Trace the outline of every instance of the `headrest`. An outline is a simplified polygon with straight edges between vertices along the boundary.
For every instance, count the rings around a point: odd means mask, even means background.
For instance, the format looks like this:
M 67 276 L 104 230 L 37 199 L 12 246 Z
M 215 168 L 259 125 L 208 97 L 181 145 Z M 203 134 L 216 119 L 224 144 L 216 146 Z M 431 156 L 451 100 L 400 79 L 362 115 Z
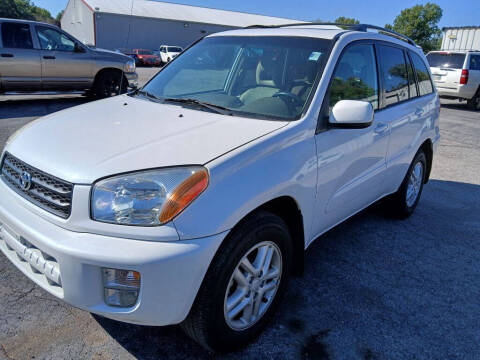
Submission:
M 256 79 L 257 85 L 267 86 L 281 88 L 284 62 L 283 57 L 280 52 L 272 50 L 268 50 L 270 51 L 265 51 L 259 62 L 257 66 L 256 73 Z

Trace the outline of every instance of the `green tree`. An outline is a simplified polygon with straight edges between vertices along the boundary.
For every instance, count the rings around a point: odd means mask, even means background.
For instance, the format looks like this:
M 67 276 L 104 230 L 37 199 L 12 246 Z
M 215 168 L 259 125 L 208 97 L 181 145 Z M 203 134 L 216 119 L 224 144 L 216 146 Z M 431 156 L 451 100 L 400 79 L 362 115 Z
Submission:
M 2 0 L 0 3 L 0 17 L 8 18 L 34 20 L 35 19 L 31 10 L 31 6 L 29 1 L 25 0 Z
M 61 11 L 57 14 L 57 15 L 55 19 L 57 23 L 60 23 L 62 17 L 64 13 L 64 10 L 63 10 Z
M 313 22 L 320 23 L 334 23 L 352 25 L 361 23 L 359 21 L 359 20 L 353 18 L 349 18 L 341 16 L 333 21 L 324 21 L 320 19 L 313 20 Z
M 53 23 L 54 21 L 49 11 L 45 9 L 36 6 L 29 0 L 0 0 L 0 17 L 18 19 L 35 20 Z
M 54 24 L 55 23 L 55 19 L 54 19 L 49 11 L 43 8 L 38 7 L 34 5 L 33 4 L 31 10 L 35 20 Z
M 395 19 L 393 25 L 387 24 L 385 27 L 407 36 L 414 40 L 417 44 L 423 48 L 424 52 L 435 50 L 438 48 L 439 40 L 442 34 L 438 24 L 442 16 L 443 12 L 439 5 L 432 3 L 427 3 L 424 5 L 416 5 L 410 8 L 404 9 Z
M 335 23 L 344 24 L 352 25 L 359 24 L 360 22 L 360 21 L 354 18 L 350 18 L 342 16 L 339 16 L 335 21 Z

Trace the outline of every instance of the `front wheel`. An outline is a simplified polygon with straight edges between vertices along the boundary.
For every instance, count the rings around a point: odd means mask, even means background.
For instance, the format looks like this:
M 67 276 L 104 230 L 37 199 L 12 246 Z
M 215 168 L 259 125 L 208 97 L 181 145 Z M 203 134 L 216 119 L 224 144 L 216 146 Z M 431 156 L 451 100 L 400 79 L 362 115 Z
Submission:
M 267 212 L 259 212 L 245 221 L 230 234 L 212 262 L 189 315 L 181 325 L 185 332 L 196 341 L 207 349 L 213 351 L 231 351 L 247 344 L 260 334 L 272 316 L 285 290 L 291 266 L 292 248 L 292 240 L 287 227 L 281 218 Z
M 427 161 L 424 153 L 421 149 L 416 155 L 410 166 L 404 179 L 398 191 L 386 199 L 387 210 L 394 216 L 401 219 L 409 217 L 414 211 L 418 204 L 422 192 L 426 177 Z
M 97 98 L 101 99 L 122 94 L 127 92 L 128 86 L 128 82 L 125 78 L 121 72 L 107 71 L 101 73 L 96 80 L 93 88 L 93 92 Z

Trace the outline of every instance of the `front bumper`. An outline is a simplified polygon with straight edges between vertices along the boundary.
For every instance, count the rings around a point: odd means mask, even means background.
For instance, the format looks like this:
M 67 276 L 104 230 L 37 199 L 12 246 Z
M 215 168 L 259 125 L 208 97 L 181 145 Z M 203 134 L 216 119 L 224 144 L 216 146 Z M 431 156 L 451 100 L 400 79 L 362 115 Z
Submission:
M 124 73 L 125 76 L 128 82 L 128 87 L 134 89 L 136 89 L 138 86 L 138 75 L 135 71 L 134 73 Z
M 0 249 L 13 264 L 38 285 L 55 296 L 78 308 L 113 319 L 130 323 L 158 326 L 176 324 L 184 320 L 188 314 L 207 269 L 226 233 L 196 240 L 163 242 L 126 239 L 66 230 L 33 213 L 22 205 L 17 195 L 3 184 L 0 179 Z M 133 270 L 141 273 L 141 285 L 139 297 L 136 305 L 130 308 L 119 308 L 106 305 L 103 298 L 102 267 Z

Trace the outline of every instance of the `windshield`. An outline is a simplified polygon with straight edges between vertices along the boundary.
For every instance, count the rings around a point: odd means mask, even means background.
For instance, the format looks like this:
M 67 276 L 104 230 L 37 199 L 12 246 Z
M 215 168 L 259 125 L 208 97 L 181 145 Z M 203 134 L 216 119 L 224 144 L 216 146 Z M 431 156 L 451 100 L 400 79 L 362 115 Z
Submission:
M 153 55 L 153 52 L 149 50 L 138 50 L 138 54 L 143 55 Z
M 288 120 L 298 119 L 309 101 L 310 95 L 314 89 L 317 77 L 321 75 L 331 44 L 331 40 L 297 37 L 261 37 L 218 36 L 205 39 L 186 51 L 161 71 L 144 87 L 143 91 L 158 99 L 189 99 L 214 105 L 230 110 L 232 114 L 243 116 L 265 118 L 278 118 Z M 186 103 L 175 102 L 184 107 Z
M 168 47 L 168 52 L 182 52 L 182 48 L 178 47 Z
M 465 59 L 466 54 L 454 53 L 430 53 L 426 56 L 430 66 L 431 67 L 447 68 L 458 69 L 462 69 Z

